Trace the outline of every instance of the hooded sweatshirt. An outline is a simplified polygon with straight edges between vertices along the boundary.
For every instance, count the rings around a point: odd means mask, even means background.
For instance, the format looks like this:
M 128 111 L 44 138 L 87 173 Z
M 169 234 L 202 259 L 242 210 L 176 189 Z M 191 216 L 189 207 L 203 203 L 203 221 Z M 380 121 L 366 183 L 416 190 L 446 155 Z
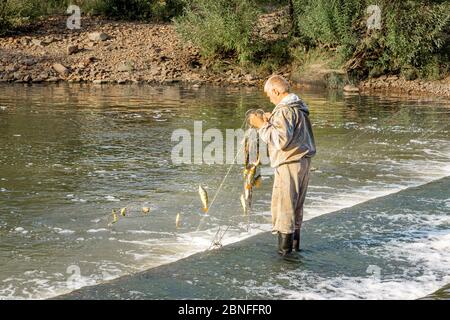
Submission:
M 297 162 L 304 157 L 314 157 L 316 150 L 312 128 L 309 118 L 309 111 L 307 105 L 296 95 L 291 93 L 281 100 L 279 104 L 274 109 L 267 123 L 259 129 L 259 134 L 262 140 L 268 145 L 268 149 L 271 166 L 275 168 L 286 163 Z

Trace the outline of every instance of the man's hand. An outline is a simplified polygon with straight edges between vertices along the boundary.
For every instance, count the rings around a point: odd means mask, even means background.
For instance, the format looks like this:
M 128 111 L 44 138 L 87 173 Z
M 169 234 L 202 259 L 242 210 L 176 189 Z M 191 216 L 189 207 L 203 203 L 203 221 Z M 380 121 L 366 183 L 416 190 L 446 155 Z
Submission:
M 249 117 L 249 122 L 251 126 L 256 128 L 258 129 L 262 127 L 267 121 L 266 118 L 256 114 L 251 114 Z

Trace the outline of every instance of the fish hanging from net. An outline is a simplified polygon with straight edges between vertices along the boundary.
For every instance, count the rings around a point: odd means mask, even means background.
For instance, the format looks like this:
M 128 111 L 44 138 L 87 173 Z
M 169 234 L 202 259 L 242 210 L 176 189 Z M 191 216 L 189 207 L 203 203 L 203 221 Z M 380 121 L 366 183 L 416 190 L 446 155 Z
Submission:
M 250 216 L 252 204 L 253 192 L 254 187 L 260 187 L 261 183 L 261 177 L 260 170 L 261 158 L 260 151 L 261 147 L 259 134 L 257 129 L 252 127 L 249 122 L 249 116 L 253 114 L 262 117 L 264 116 L 264 111 L 252 109 L 246 112 L 246 118 L 243 124 L 244 130 L 244 137 L 242 143 L 242 151 L 244 156 L 243 181 L 243 192 L 240 197 L 241 204 L 243 208 L 243 212 L 247 219 L 247 231 L 249 231 L 250 221 Z M 222 247 L 222 239 L 230 228 L 232 224 L 229 224 L 223 231 L 221 226 L 216 233 L 209 249 L 218 249 Z M 267 153 L 267 149 L 263 152 Z
M 246 118 L 247 119 L 245 128 L 243 144 L 244 160 L 243 176 L 244 184 L 243 193 L 241 196 L 241 204 L 245 215 L 249 215 L 252 207 L 253 188 L 261 186 L 261 178 L 260 167 L 261 161 L 260 146 L 260 137 L 257 129 L 251 126 L 248 120 L 250 115 L 255 115 L 260 117 L 264 117 L 264 111 L 260 110 L 252 110 L 247 111 Z

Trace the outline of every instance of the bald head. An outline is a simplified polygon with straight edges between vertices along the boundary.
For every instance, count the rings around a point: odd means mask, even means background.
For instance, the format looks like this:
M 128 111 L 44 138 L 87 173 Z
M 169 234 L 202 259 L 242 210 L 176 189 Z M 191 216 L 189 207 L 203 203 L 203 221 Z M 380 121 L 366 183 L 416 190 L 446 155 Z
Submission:
M 284 77 L 277 75 L 272 75 L 266 82 L 264 87 L 264 91 L 267 93 L 271 93 L 274 89 L 280 94 L 282 94 L 289 93 L 290 87 L 288 82 Z
M 274 75 L 269 78 L 266 82 L 264 87 L 264 91 L 272 103 L 276 105 L 286 96 L 289 94 L 290 87 L 288 81 L 283 77 L 278 75 Z

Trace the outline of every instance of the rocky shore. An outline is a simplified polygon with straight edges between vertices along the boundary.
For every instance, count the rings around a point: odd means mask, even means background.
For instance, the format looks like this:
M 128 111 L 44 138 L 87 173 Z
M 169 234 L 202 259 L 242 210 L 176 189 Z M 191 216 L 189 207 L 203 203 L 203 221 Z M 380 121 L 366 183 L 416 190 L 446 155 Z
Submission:
M 450 98 L 450 76 L 444 79 L 434 81 L 412 80 L 406 80 L 397 76 L 385 76 L 387 75 L 375 78 L 364 81 L 359 84 L 359 88 L 364 92 L 397 93 L 408 95 L 432 95 L 446 98 Z
M 231 66 L 221 74 L 210 70 L 209 66 L 201 62 L 199 50 L 179 39 L 172 24 L 158 24 L 108 21 L 95 18 L 86 18 L 82 20 L 82 28 L 78 30 L 67 30 L 64 17 L 54 17 L 33 26 L 33 30 L 12 36 L 0 38 L 0 82 L 36 83 L 65 81 L 69 82 L 116 83 L 120 84 L 131 83 L 168 83 L 177 82 L 257 85 L 261 79 L 254 75 L 237 70 Z
M 55 82 L 65 81 L 72 83 L 85 82 L 97 84 L 114 83 L 118 84 L 137 83 L 162 84 L 182 82 L 198 85 L 205 84 L 243 86 L 261 86 L 267 75 L 253 73 L 224 60 L 220 69 L 201 59 L 199 50 L 188 43 L 182 41 L 171 24 L 108 21 L 100 18 L 86 17 L 82 19 L 81 30 L 71 30 L 66 28 L 66 17 L 51 17 L 13 35 L 0 38 L 0 82 L 30 83 Z M 376 79 L 370 79 L 354 86 L 349 85 L 344 81 L 343 89 L 347 92 L 399 92 L 408 95 L 433 95 L 450 98 L 450 78 L 438 81 L 405 80 L 395 76 L 383 76 Z M 323 75 L 319 72 L 313 74 L 317 79 L 291 71 L 289 65 L 277 72 L 289 78 L 294 83 L 304 85 L 309 83 L 314 86 L 321 83 Z M 281 35 L 273 33 L 276 23 L 272 23 L 276 19 L 281 20 L 282 12 L 264 16 L 258 30 L 268 37 Z

